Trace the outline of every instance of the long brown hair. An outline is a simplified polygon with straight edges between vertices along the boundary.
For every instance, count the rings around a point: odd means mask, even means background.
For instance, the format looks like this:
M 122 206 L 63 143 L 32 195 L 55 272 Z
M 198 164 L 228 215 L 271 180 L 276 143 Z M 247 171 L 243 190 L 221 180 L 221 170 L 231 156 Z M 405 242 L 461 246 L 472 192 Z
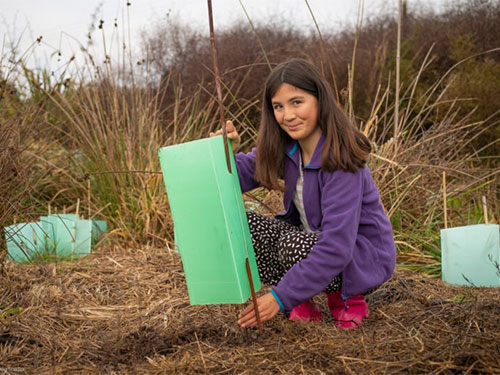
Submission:
M 303 59 L 294 58 L 278 65 L 270 74 L 266 80 L 260 124 L 257 140 L 256 179 L 261 185 L 271 189 L 284 189 L 278 180 L 284 177 L 283 166 L 286 144 L 292 140 L 287 133 L 280 127 L 275 118 L 272 103 L 272 98 L 283 83 L 290 84 L 315 96 L 318 102 L 318 124 L 325 138 L 322 155 L 322 170 L 331 171 L 338 169 L 354 172 L 364 166 L 371 151 L 371 146 L 368 140 L 364 135 L 348 118 L 345 113 L 336 102 L 332 89 L 318 70 L 309 62 Z

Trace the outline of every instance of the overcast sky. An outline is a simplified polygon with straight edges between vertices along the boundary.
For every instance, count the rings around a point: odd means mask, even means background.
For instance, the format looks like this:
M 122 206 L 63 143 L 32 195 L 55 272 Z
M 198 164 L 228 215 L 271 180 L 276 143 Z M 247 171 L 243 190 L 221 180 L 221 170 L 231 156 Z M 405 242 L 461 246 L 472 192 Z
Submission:
M 130 29 L 132 46 L 137 50 L 141 30 L 148 30 L 153 25 L 166 19 L 167 13 L 172 18 L 178 19 L 208 33 L 207 0 L 129 0 L 131 6 L 127 6 L 127 0 L 0 0 L 0 33 L 5 51 L 14 42 L 20 41 L 18 50 L 23 53 L 39 36 L 43 36 L 43 44 L 34 49 L 37 59 L 30 57 L 30 64 L 42 66 L 53 63 L 57 56 L 51 55 L 56 51 L 61 51 L 62 55 L 61 59 L 68 58 L 80 49 L 77 41 L 84 44 L 93 19 L 105 21 L 103 25 L 108 43 L 112 40 L 113 24 L 117 20 L 119 33 L 127 35 Z M 271 22 L 276 18 L 283 19 L 302 29 L 313 29 L 314 23 L 304 0 L 241 0 L 253 21 Z M 358 12 L 358 0 L 308 0 L 321 30 L 325 31 L 340 28 L 349 24 L 355 24 Z M 240 0 L 212 0 L 216 33 L 220 29 L 234 22 L 247 22 Z M 398 0 L 365 0 L 364 13 L 365 18 L 378 13 L 396 12 Z M 408 2 L 436 8 L 446 0 L 409 0 Z M 124 24 L 126 32 L 122 33 Z

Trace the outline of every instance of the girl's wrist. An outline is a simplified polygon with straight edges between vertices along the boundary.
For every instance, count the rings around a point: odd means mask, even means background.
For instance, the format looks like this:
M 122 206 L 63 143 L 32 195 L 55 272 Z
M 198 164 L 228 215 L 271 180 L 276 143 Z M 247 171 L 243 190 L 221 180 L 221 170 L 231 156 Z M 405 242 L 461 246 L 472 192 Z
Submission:
M 278 304 L 281 311 L 284 311 L 284 307 L 281 301 L 274 290 L 272 288 L 270 293 L 273 295 L 273 296 Z

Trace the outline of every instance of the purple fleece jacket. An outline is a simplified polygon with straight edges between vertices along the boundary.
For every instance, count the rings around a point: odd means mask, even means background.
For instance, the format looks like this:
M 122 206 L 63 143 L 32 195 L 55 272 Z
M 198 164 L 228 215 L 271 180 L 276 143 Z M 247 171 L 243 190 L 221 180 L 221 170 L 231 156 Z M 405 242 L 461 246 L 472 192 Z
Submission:
M 322 292 L 337 275 L 342 273 L 342 281 L 341 292 L 344 299 L 376 288 L 391 277 L 395 267 L 396 253 L 391 224 L 383 209 L 378 192 L 367 166 L 354 173 L 338 170 L 331 172 L 321 171 L 321 153 L 324 140 L 322 136 L 308 165 L 304 168 L 303 197 L 306 215 L 309 225 L 313 231 L 319 231 L 317 242 L 308 256 L 290 269 L 279 283 L 272 288 L 282 303 L 285 311 L 289 312 L 296 306 Z M 287 147 L 284 165 L 284 177 L 285 183 L 284 202 L 285 212 L 277 216 L 286 220 L 298 214 L 292 201 L 299 172 L 299 148 L 297 142 L 293 141 Z M 260 185 L 254 180 L 256 148 L 248 154 L 238 153 L 235 157 L 240 184 L 243 192 L 251 190 Z

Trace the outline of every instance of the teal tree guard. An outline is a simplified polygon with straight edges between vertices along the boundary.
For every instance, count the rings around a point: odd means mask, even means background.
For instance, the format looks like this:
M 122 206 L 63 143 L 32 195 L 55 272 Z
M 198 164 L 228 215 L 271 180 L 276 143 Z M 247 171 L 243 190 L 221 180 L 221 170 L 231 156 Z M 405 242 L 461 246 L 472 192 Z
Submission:
M 450 284 L 457 285 L 464 285 L 481 287 L 500 287 L 500 251 L 499 228 L 498 224 L 489 224 L 485 199 L 483 196 L 483 205 L 485 224 L 470 225 L 458 227 L 448 228 L 447 222 L 446 174 L 443 171 L 443 194 L 444 220 L 445 228 L 440 230 L 441 238 L 441 252 L 442 280 Z
M 251 295 L 253 302 L 260 331 L 262 326 L 257 305 L 255 290 L 261 287 L 238 178 L 235 170 L 234 157 L 230 151 L 222 101 L 222 94 L 217 57 L 211 0 L 207 0 L 210 32 L 210 39 L 220 118 L 223 136 L 210 138 L 162 148 L 159 152 L 160 161 L 175 228 L 176 240 L 181 255 L 191 304 L 245 303 Z M 225 159 L 226 168 L 223 167 Z
M 245 264 L 247 258 L 256 289 L 261 287 L 239 182 L 237 174 L 227 172 L 222 136 L 218 136 L 161 148 L 158 153 L 176 233 L 176 238 L 182 261 L 191 304 L 245 303 L 252 294 L 250 282 Z M 230 152 L 230 164 L 235 171 L 234 158 Z

